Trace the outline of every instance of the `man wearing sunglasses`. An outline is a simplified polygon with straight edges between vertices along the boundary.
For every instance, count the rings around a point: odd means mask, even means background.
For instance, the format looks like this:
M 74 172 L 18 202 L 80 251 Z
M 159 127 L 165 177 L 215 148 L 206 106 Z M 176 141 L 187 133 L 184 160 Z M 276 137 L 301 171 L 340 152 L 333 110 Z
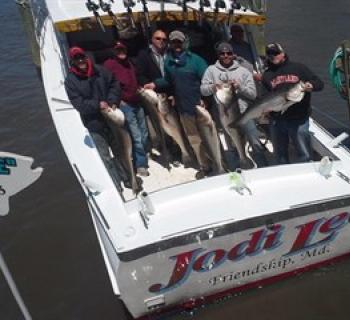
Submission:
M 156 30 L 152 35 L 151 43 L 149 47 L 145 49 L 140 51 L 136 60 L 136 65 L 138 80 L 139 84 L 142 86 L 147 83 L 153 82 L 155 79 L 160 78 L 164 76 L 164 64 L 166 56 L 167 46 L 167 37 L 164 31 L 160 30 Z
M 311 113 L 311 91 L 321 91 L 323 88 L 323 82 L 310 70 L 303 64 L 290 61 L 282 46 L 278 43 L 272 43 L 266 46 L 266 53 L 268 69 L 263 73 L 262 82 L 268 91 L 275 91 L 282 88 L 290 86 L 302 80 L 305 85 L 304 89 L 305 95 L 301 101 L 291 106 L 283 113 L 275 113 L 271 114 L 271 137 L 274 149 L 274 153 L 278 164 L 290 163 L 288 150 L 289 140 L 294 145 L 296 152 L 296 162 L 306 162 L 311 160 L 311 150 L 309 126 L 309 117 Z
M 66 91 L 73 107 L 77 109 L 84 125 L 89 131 L 98 151 L 118 190 L 122 191 L 120 183 L 124 179 L 124 185 L 131 186 L 127 178 L 117 157 L 118 151 L 117 143 L 101 111 L 110 107 L 114 107 L 119 105 L 121 97 L 121 92 L 119 84 L 115 79 L 112 74 L 102 67 L 93 64 L 92 60 L 87 56 L 84 50 L 79 47 L 73 47 L 69 50 L 70 64 L 71 66 L 65 82 Z M 114 158 L 111 157 L 109 150 L 110 146 L 114 154 Z
M 204 143 L 199 133 L 198 125 L 196 115 L 196 106 L 200 104 L 201 100 L 200 87 L 200 81 L 207 67 L 206 62 L 199 56 L 191 52 L 188 48 L 188 42 L 184 33 L 176 29 L 169 34 L 169 38 L 170 44 L 169 53 L 165 62 L 164 77 L 156 79 L 155 81 L 144 85 L 144 88 L 148 89 L 162 90 L 171 88 L 174 94 L 176 107 L 179 113 L 181 122 L 186 135 L 197 159 L 200 169 L 196 176 L 198 179 L 207 176 L 211 170 L 209 164 L 209 160 Z
M 203 96 L 211 96 L 220 88 L 224 82 L 232 84 L 232 88 L 236 94 L 236 98 L 231 108 L 239 108 L 239 112 L 243 113 L 248 108 L 248 103 L 256 98 L 256 86 L 251 72 L 246 68 L 240 65 L 240 63 L 236 60 L 236 56 L 230 43 L 222 42 L 217 47 L 218 60 L 215 64 L 208 67 L 202 79 L 201 86 L 201 92 Z M 254 120 L 250 120 L 241 128 L 249 142 L 253 150 L 253 157 L 258 167 L 263 167 L 267 165 L 267 162 L 264 153 L 264 149 L 259 139 L 259 134 L 255 124 Z M 217 109 L 220 121 L 226 137 L 229 141 L 228 145 L 234 145 L 229 133 L 228 126 L 232 120 L 230 120 L 232 110 L 224 110 L 223 106 L 218 104 Z M 250 164 L 241 164 L 247 166 Z

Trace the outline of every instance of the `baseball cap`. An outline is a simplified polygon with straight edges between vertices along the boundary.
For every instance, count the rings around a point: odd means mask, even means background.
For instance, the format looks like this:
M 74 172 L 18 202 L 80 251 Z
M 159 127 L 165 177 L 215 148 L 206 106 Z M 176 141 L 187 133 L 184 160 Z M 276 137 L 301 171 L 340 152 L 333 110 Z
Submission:
M 271 43 L 266 46 L 266 55 L 269 56 L 275 56 L 281 53 L 283 53 L 285 52 L 282 46 L 278 43 Z
M 183 32 L 176 30 L 174 31 L 172 31 L 169 35 L 169 40 L 171 41 L 176 40 L 180 40 L 178 41 L 184 42 L 186 38 L 186 37 Z
M 232 48 L 231 44 L 230 44 L 226 42 L 222 42 L 217 46 L 216 50 L 218 54 L 224 52 L 233 52 L 233 48 Z

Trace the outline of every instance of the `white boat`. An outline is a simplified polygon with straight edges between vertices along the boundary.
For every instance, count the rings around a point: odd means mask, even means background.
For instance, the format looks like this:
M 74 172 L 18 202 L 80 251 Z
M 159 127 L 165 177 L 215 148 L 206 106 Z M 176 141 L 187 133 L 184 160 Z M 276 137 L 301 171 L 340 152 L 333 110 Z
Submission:
M 67 52 L 70 45 L 79 45 L 94 52 L 96 60 L 101 52 L 114 44 L 113 17 L 99 8 L 101 2 L 80 0 L 30 0 L 40 52 L 42 78 L 49 107 L 57 132 L 70 163 L 83 189 L 115 295 L 121 299 L 132 316 L 138 318 L 183 307 L 191 307 L 236 291 L 265 284 L 326 263 L 348 256 L 350 252 L 350 153 L 342 144 L 345 134 L 334 137 L 311 118 L 310 125 L 314 155 L 313 162 L 246 170 L 233 182 L 229 173 L 196 181 L 193 169 L 173 168 L 170 172 L 151 161 L 151 175 L 144 180 L 144 192 L 135 198 L 130 194 L 119 194 L 104 166 L 87 129 L 83 126 L 78 113 L 69 102 L 64 86 L 68 65 Z M 184 1 L 180 5 L 171 1 L 149 1 L 147 5 L 151 25 L 161 20 L 173 26 L 186 23 L 189 29 L 196 24 L 201 10 L 200 1 Z M 204 7 L 204 18 L 212 25 L 220 25 L 222 33 L 229 18 L 248 27 L 262 26 L 266 20 L 263 12 L 256 12 L 244 6 L 230 13 L 231 2 L 225 0 L 225 8 L 219 8 L 216 14 L 214 1 L 210 0 L 210 7 Z M 129 1 L 105 1 L 124 28 L 124 36 L 130 36 L 131 15 L 136 24 L 147 25 L 142 1 L 126 8 Z M 95 11 L 89 11 L 87 4 L 99 4 Z M 266 1 L 244 1 L 251 4 L 264 4 Z

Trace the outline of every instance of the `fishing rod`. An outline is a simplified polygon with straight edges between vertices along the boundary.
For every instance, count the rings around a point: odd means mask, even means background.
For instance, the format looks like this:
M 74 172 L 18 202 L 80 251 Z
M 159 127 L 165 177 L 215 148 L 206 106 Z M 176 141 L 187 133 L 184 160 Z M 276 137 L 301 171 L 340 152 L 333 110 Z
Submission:
M 135 5 L 135 2 L 132 0 L 123 0 L 124 6 L 126 7 L 130 23 L 133 29 L 136 29 L 136 25 L 135 21 L 133 17 L 132 7 L 136 6 Z
M 183 0 L 182 3 L 183 16 L 184 26 L 188 26 L 188 12 L 187 1 L 189 0 Z
M 95 3 L 95 2 L 91 0 L 87 0 L 86 2 L 86 6 L 88 10 L 88 11 L 93 12 L 94 16 L 95 16 L 96 20 L 98 23 L 103 32 L 107 32 L 106 31 L 102 21 L 100 14 L 98 13 L 99 5 Z
M 149 12 L 147 4 L 147 1 L 145 0 L 140 0 L 141 3 L 143 7 L 144 18 L 145 18 L 147 28 L 151 29 L 150 28 L 150 21 Z
M 116 15 L 112 12 L 111 7 L 111 3 L 114 3 L 114 0 L 110 0 L 110 3 L 108 3 L 102 0 L 99 0 L 99 5 L 102 11 L 106 12 L 111 17 L 113 22 L 116 27 L 118 26 L 118 23 Z
M 235 0 L 231 0 L 231 6 L 229 12 L 229 13 L 227 21 L 227 25 L 230 26 L 231 24 L 232 17 L 234 17 L 234 11 L 241 8 L 241 4 Z
M 217 23 L 217 21 L 219 10 L 220 9 L 225 9 L 226 7 L 226 2 L 225 4 L 224 0 L 216 0 L 214 6 L 215 6 L 214 11 L 214 25 L 218 24 Z
M 150 25 L 149 9 L 148 11 L 147 1 L 145 0 L 139 0 L 141 3 L 143 7 L 143 14 L 146 25 L 146 30 L 147 28 L 146 34 L 147 42 L 150 43 L 151 23 Z
M 210 7 L 210 5 L 211 5 L 209 0 L 200 0 L 199 3 L 199 19 L 198 23 L 200 27 L 203 25 L 204 15 L 204 7 Z

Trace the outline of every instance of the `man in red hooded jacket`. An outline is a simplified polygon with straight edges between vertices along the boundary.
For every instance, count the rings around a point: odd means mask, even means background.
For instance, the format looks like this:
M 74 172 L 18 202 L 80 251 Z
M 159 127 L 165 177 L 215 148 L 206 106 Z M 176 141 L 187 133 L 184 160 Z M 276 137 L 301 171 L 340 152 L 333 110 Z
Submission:
M 69 56 L 71 61 L 71 67 L 65 81 L 65 86 L 67 94 L 73 106 L 79 111 L 83 124 L 89 131 L 98 151 L 118 190 L 122 191 L 120 183 L 123 179 L 124 185 L 128 184 L 128 179 L 117 158 L 118 147 L 114 137 L 101 111 L 106 108 L 118 106 L 120 102 L 121 91 L 119 84 L 115 79 L 112 74 L 102 67 L 93 64 L 92 60 L 87 56 L 84 50 L 78 47 L 72 47 L 69 52 Z M 110 146 L 112 150 L 115 158 L 112 158 L 109 151 Z
M 131 134 L 133 145 L 133 158 L 134 164 L 137 169 L 137 173 L 142 176 L 149 176 L 146 150 L 148 141 L 148 133 L 144 111 L 140 103 L 137 91 L 139 86 L 138 85 L 135 68 L 128 58 L 127 51 L 127 47 L 122 42 L 118 41 L 115 46 L 115 57 L 107 60 L 104 64 L 105 67 L 112 72 L 116 79 L 118 79 L 121 85 L 121 90 L 122 92 L 120 108 L 123 112 L 125 116 L 129 130 Z

